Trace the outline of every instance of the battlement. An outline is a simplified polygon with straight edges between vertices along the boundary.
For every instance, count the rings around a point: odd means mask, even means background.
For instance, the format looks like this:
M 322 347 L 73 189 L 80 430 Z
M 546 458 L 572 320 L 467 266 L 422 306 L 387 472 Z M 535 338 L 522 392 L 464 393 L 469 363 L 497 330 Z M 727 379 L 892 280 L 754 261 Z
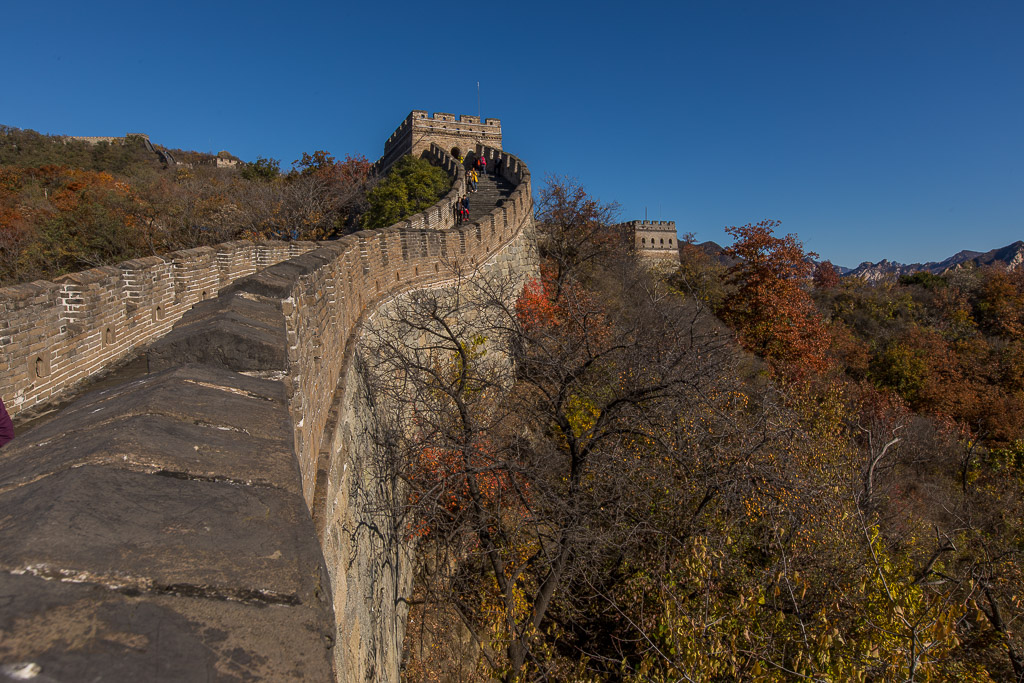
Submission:
M 76 140 L 95 145 L 103 142 L 112 143 L 123 143 L 129 138 L 138 137 L 149 143 L 150 139 L 148 134 L 138 133 L 127 133 L 126 135 L 118 137 L 119 136 L 62 136 L 66 139 Z
M 675 232 L 676 228 L 675 221 L 665 221 L 661 220 L 655 221 L 635 220 L 618 224 L 621 226 L 630 228 L 634 230 L 655 231 L 663 232 L 664 231 L 670 231 Z
M 412 110 L 385 143 L 384 153 L 377 163 L 379 170 L 385 171 L 400 158 L 407 154 L 419 155 L 428 150 L 432 143 L 437 144 L 456 157 L 474 149 L 476 145 L 484 145 L 500 151 L 502 138 L 500 119 L 487 118 L 481 123 L 480 116 L 437 112 L 431 116 L 426 110 Z
M 659 221 L 634 220 L 621 223 L 615 226 L 621 228 L 638 254 L 646 258 L 667 259 L 679 259 L 679 246 L 675 221 L 657 220 Z
M 324 243 L 233 243 L 156 256 L 0 290 L 0 393 L 15 409 L 54 398 L 78 379 L 144 345 L 148 373 L 79 397 L 51 419 L 5 446 L 0 481 L 0 548 L 6 571 L 0 574 L 6 600 L 0 606 L 5 661 L 24 661 L 70 680 L 148 680 L 155 669 L 174 680 L 221 679 L 228 663 L 250 680 L 398 681 L 412 567 L 399 526 L 377 533 L 388 494 L 378 493 L 379 456 L 367 437 L 374 410 L 355 350 L 362 325 L 390 303 L 419 288 L 440 288 L 481 273 L 524 281 L 537 271 L 530 172 L 518 158 L 482 144 L 468 153 L 503 162 L 499 173 L 514 189 L 477 220 L 456 225 L 453 207 L 465 189 L 466 168 L 435 143 L 424 156 L 454 179 L 450 193 L 427 209 L 385 229 L 364 231 Z M 67 627 L 51 615 L 72 610 L 96 616 L 94 627 L 69 654 Z

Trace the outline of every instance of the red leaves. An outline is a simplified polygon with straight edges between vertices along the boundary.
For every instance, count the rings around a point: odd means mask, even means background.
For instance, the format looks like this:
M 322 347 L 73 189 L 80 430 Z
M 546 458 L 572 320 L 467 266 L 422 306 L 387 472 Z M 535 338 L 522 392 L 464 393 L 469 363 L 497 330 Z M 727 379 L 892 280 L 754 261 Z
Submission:
M 776 371 L 785 376 L 800 378 L 823 372 L 828 368 L 827 351 L 830 339 L 825 325 L 806 290 L 807 280 L 813 267 L 810 259 L 815 254 L 805 253 L 796 236 L 791 234 L 782 238 L 774 237 L 773 230 L 781 223 L 770 220 L 726 229 L 737 240 L 725 253 L 740 259 L 730 271 L 730 277 L 737 288 L 723 302 L 721 314 L 723 319 L 737 331 L 741 343 L 747 348 L 768 360 Z
M 520 322 L 527 334 L 542 328 L 557 327 L 564 312 L 548 295 L 542 275 L 541 279 L 532 279 L 525 285 L 521 294 L 516 303 L 516 312 Z
M 580 337 L 594 334 L 607 329 L 604 303 L 573 280 L 559 282 L 552 268 L 541 266 L 541 277 L 530 280 L 525 286 L 516 304 L 517 315 L 525 333 L 552 332 L 555 327 L 565 328 L 558 334 Z
M 473 503 L 473 495 L 479 496 L 478 504 L 494 512 L 501 509 L 519 510 L 518 498 L 528 490 L 527 482 L 510 471 L 499 459 L 490 440 L 483 438 L 466 453 L 461 449 L 425 446 L 419 452 L 409 477 L 412 488 L 409 503 L 434 508 L 434 513 L 421 516 L 413 535 L 417 537 L 429 537 L 435 530 L 432 525 L 444 526 L 446 520 L 454 518 Z
M 816 288 L 833 288 L 838 286 L 840 279 L 839 274 L 835 267 L 831 262 L 826 260 L 817 264 L 814 271 L 813 278 L 813 283 Z

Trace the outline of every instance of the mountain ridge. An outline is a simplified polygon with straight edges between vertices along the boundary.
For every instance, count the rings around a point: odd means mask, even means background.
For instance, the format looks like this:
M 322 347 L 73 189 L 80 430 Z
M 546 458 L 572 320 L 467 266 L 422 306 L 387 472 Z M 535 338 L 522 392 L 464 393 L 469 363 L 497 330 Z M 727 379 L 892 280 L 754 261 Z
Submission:
M 969 250 L 962 250 L 940 261 L 921 263 L 905 264 L 885 259 L 878 262 L 864 261 L 854 269 L 834 264 L 841 277 L 860 277 L 869 282 L 880 282 L 923 271 L 938 275 L 964 267 L 979 267 L 989 265 L 1000 265 L 1012 271 L 1024 264 L 1024 241 L 1018 240 L 1010 244 L 984 252 Z M 731 265 L 736 261 L 725 254 L 725 248 L 710 240 L 690 245 L 725 266 Z
M 1024 241 L 1018 240 L 1010 244 L 984 252 L 963 250 L 945 259 L 935 262 L 904 264 L 884 259 L 876 263 L 864 262 L 854 268 L 842 273 L 844 277 L 860 277 L 869 282 L 877 282 L 922 271 L 938 275 L 964 267 L 978 267 L 988 265 L 1001 265 L 1013 271 L 1024 262 Z

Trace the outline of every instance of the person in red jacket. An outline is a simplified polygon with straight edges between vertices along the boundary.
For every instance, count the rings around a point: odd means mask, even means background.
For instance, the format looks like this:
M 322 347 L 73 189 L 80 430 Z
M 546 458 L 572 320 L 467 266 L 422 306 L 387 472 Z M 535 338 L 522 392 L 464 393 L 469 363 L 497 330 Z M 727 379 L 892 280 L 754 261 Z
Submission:
M 0 448 L 14 438 L 14 432 L 13 423 L 3 403 L 2 399 L 0 399 Z

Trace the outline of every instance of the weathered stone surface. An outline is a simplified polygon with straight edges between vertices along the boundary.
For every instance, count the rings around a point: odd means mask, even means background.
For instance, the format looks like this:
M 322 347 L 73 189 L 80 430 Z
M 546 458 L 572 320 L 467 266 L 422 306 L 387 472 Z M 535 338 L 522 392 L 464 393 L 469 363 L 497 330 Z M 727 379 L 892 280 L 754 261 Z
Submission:
M 174 330 L 152 346 L 148 353 L 151 370 L 157 371 L 187 363 L 198 363 L 226 368 L 240 372 L 262 370 L 284 370 L 287 366 L 286 330 L 280 302 L 250 299 L 237 295 L 219 297 L 216 301 L 194 307 Z
M 165 372 L 151 374 L 121 385 L 86 394 L 65 408 L 58 419 L 49 422 L 18 438 L 0 452 L 0 463 L 21 449 L 41 446 L 44 442 L 58 438 L 66 439 L 81 430 L 110 421 L 136 415 L 162 415 L 180 419 L 187 423 L 207 425 L 229 431 L 244 432 L 260 438 L 281 439 L 292 433 L 284 388 L 280 383 L 251 377 L 217 368 L 185 365 Z
M 246 278 L 241 279 L 232 286 L 229 292 L 244 292 L 254 294 L 271 299 L 282 299 L 288 297 L 295 282 L 300 276 L 310 273 L 329 261 L 330 256 L 325 253 L 317 254 L 313 252 L 277 264 Z
M 218 423 L 215 415 L 194 417 L 201 423 L 187 421 L 180 416 L 164 415 L 128 415 L 75 430 L 71 436 L 60 435 L 38 442 L 24 442 L 0 459 L 0 492 L 52 473 L 85 465 L 105 465 L 122 469 L 199 479 L 232 481 L 250 485 L 273 486 L 301 495 L 289 432 L 276 439 L 253 436 L 246 427 Z
M 41 683 L 56 681 L 331 681 L 330 653 L 332 625 L 324 620 L 322 612 L 310 606 L 291 607 L 153 594 L 127 594 L 92 585 L 0 573 L 0 681 L 31 680 Z
M 92 285 L 89 291 L 61 293 L 92 344 L 131 345 L 118 318 L 122 308 L 135 316 L 132 323 L 169 320 L 179 309 L 220 291 L 216 300 L 200 301 L 148 355 L 151 370 L 168 370 L 86 396 L 0 453 L 0 666 L 39 665 L 35 680 L 130 680 L 173 679 L 320 680 L 324 633 L 333 625 L 338 643 L 329 653 L 339 681 L 398 680 L 411 563 L 395 537 L 381 529 L 372 450 L 364 441 L 366 421 L 373 410 L 352 378 L 349 352 L 360 323 L 385 301 L 417 287 L 441 285 L 450 279 L 449 265 L 464 273 L 490 270 L 525 275 L 535 268 L 529 171 L 515 157 L 501 153 L 508 196 L 477 194 L 503 206 L 453 230 L 452 204 L 464 186 L 464 169 L 435 144 L 428 151 L 454 178 L 453 190 L 438 204 L 398 226 L 341 240 L 275 266 L 228 284 L 235 259 L 226 252 L 182 252 L 165 273 L 122 268 L 123 293 Z M 87 295 L 99 318 L 78 313 Z M 476 153 L 496 160 L 499 150 L 478 146 Z M 260 380 L 238 374 L 249 370 L 277 380 Z M 317 528 L 306 507 L 316 508 Z M 39 371 L 21 362 L 23 373 Z
M 35 680 L 330 680 L 334 624 L 328 579 L 314 528 L 300 490 L 287 397 L 281 382 L 253 378 L 216 368 L 186 366 L 88 394 L 68 406 L 59 417 L 22 436 L 0 452 L 0 681 L 30 666 L 39 667 Z
M 243 486 L 150 475 L 104 467 L 86 466 L 50 475 L 0 494 L 0 571 L 26 572 L 45 577 L 69 577 L 114 588 L 285 604 L 318 604 L 322 598 L 321 554 L 302 497 L 272 488 Z

